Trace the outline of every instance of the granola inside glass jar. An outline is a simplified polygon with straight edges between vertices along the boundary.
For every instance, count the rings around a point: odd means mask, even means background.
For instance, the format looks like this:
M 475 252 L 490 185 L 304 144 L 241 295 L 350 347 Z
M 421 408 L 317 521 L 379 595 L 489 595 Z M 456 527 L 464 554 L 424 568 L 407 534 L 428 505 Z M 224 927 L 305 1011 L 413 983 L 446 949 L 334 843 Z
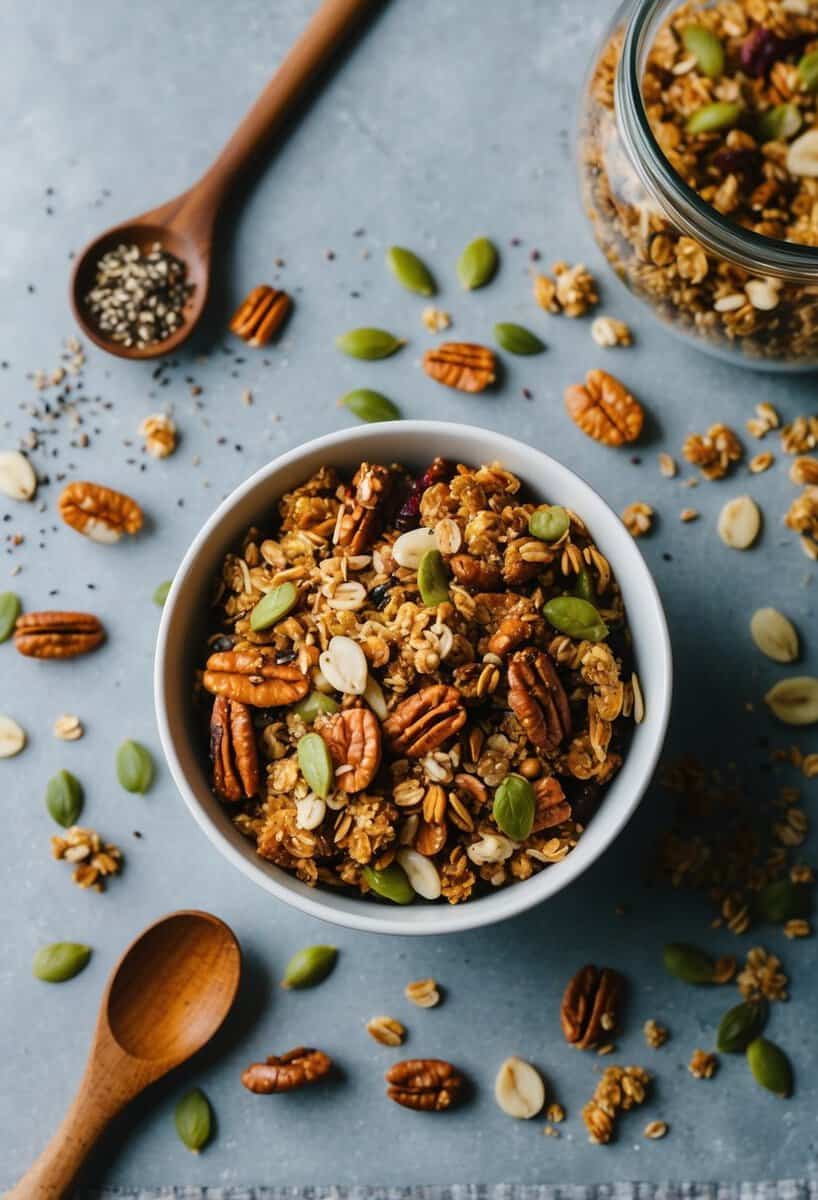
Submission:
M 581 108 L 579 169 L 583 200 L 597 240 L 619 278 L 669 327 L 705 349 L 743 364 L 768 369 L 810 369 L 818 365 L 818 5 L 809 0 L 631 0 L 619 9 L 592 64 Z

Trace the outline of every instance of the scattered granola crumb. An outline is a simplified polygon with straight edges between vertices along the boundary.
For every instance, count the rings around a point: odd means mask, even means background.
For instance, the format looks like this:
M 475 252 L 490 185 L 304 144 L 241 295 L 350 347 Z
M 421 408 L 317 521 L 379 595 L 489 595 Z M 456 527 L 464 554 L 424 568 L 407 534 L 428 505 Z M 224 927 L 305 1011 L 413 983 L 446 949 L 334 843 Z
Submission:
M 774 464 L 774 455 L 769 452 L 764 452 L 756 455 L 751 458 L 748 464 L 750 472 L 754 474 L 762 473 L 768 470 Z
M 145 440 L 145 446 L 149 454 L 158 459 L 170 456 L 176 448 L 177 432 L 174 422 L 166 414 L 153 414 L 143 419 L 138 430 Z
M 736 958 L 732 955 L 725 955 L 719 957 L 716 961 L 713 972 L 713 980 L 715 984 L 720 985 L 726 984 L 734 978 L 737 967 Z
M 381 1044 L 393 1047 L 401 1045 L 405 1039 L 407 1029 L 397 1020 L 388 1016 L 372 1017 L 365 1027 L 372 1038 Z
M 675 459 L 669 454 L 665 452 L 661 452 L 658 457 L 660 473 L 666 478 L 672 478 L 676 476 L 678 471 L 678 467 Z
M 748 952 L 745 965 L 736 980 L 738 987 L 744 999 L 752 1001 L 763 997 L 772 1001 L 786 1001 L 788 997 L 787 988 L 788 980 L 782 969 L 781 961 L 777 956 L 770 954 L 762 947 L 754 947 Z
M 605 1056 L 613 1053 L 616 1049 L 616 1043 L 606 1043 L 601 1045 L 597 1049 L 597 1056 Z
M 615 318 L 604 316 L 598 316 L 591 324 L 591 336 L 597 345 L 604 348 L 612 348 L 620 346 L 626 347 L 631 345 L 633 341 L 632 333 L 628 325 L 624 322 Z
M 768 432 L 779 427 L 780 421 L 778 414 L 774 407 L 769 402 L 762 402 L 755 406 L 756 416 L 746 422 L 747 431 L 753 436 L 759 439 L 763 438 Z
M 253 393 L 248 389 L 244 389 L 241 395 L 241 400 L 243 405 L 247 407 L 252 406 L 253 402 Z
M 700 514 L 695 508 L 688 507 L 681 510 L 680 515 L 680 520 L 684 523 L 690 523 L 698 519 Z
M 650 1076 L 646 1069 L 636 1066 L 611 1066 L 604 1071 L 589 1102 L 583 1107 L 582 1116 L 589 1133 L 589 1140 L 595 1144 L 607 1144 L 613 1136 L 616 1118 L 619 1114 L 643 1103 L 646 1097 Z
M 647 1124 L 643 1132 L 644 1137 L 651 1140 L 656 1140 L 662 1138 L 668 1133 L 669 1127 L 667 1123 L 661 1120 L 654 1120 Z
M 452 321 L 450 314 L 445 311 L 432 306 L 427 306 L 422 310 L 421 319 L 424 326 L 427 330 L 433 333 L 441 332 L 451 327 Z
M 651 1018 L 644 1023 L 643 1030 L 646 1043 L 650 1048 L 657 1049 L 664 1045 L 667 1041 L 670 1035 L 668 1029 Z
M 792 455 L 802 455 L 816 448 L 818 444 L 818 414 L 811 416 L 799 416 L 792 422 L 780 428 L 780 439 L 782 450 L 786 453 Z
M 740 461 L 744 452 L 741 442 L 733 430 L 720 422 L 711 426 L 705 435 L 694 433 L 689 435 L 683 444 L 682 453 L 686 460 L 699 467 L 704 478 L 711 480 L 720 479 L 727 475 L 733 464 Z
M 811 935 L 812 929 L 809 921 L 805 919 L 795 918 L 785 922 L 783 926 L 783 932 L 788 939 L 795 939 L 807 937 Z
M 77 716 L 70 714 L 63 714 L 56 719 L 53 728 L 54 736 L 60 740 L 67 741 L 73 741 L 78 740 L 84 735 L 84 729 L 80 720 Z
M 552 271 L 556 278 L 556 298 L 563 313 L 572 318 L 581 317 L 597 304 L 599 298 L 595 279 L 582 262 L 571 267 L 567 262 L 559 261 L 552 265 Z
M 543 1130 L 543 1134 L 548 1137 L 557 1138 L 561 1138 L 561 1132 L 551 1124 L 546 1124 Z
M 103 843 L 98 834 L 91 829 L 72 826 L 62 835 L 52 836 L 51 841 L 52 856 L 56 859 L 63 859 L 76 865 L 72 876 L 75 883 L 83 889 L 92 888 L 99 892 L 104 891 L 104 878 L 120 873 L 122 865 L 122 853 L 114 844 Z
M 807 778 L 813 778 L 818 777 L 818 753 L 812 753 L 804 756 L 800 765 L 803 775 Z
M 713 1053 L 696 1048 L 687 1067 L 689 1071 L 696 1079 L 707 1079 L 712 1078 L 718 1068 L 718 1057 Z
M 631 535 L 636 538 L 648 534 L 651 529 L 654 512 L 651 506 L 643 502 L 634 502 L 626 507 L 622 514 L 622 520 Z
M 430 978 L 411 982 L 405 988 L 405 997 L 419 1007 L 428 1008 L 436 1006 L 440 1001 L 441 997 L 439 987 L 434 979 Z
M 555 1102 L 549 1105 L 546 1111 L 546 1117 L 549 1122 L 554 1124 L 558 1124 L 564 1121 L 566 1115 L 563 1106 Z

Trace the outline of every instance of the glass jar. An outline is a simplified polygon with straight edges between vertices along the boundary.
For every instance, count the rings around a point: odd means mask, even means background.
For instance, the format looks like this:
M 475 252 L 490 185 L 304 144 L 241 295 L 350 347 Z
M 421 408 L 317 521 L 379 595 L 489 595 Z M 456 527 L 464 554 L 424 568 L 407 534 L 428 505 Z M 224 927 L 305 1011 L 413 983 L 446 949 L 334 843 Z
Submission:
M 800 185 L 800 207 L 809 208 L 811 189 L 815 191 L 814 209 L 803 216 L 809 238 L 815 225 L 815 245 L 766 236 L 741 226 L 699 195 L 671 165 L 650 124 L 643 88 L 646 60 L 669 17 L 682 7 L 677 0 L 627 0 L 616 14 L 595 57 L 583 92 L 579 132 L 579 169 L 582 198 L 596 238 L 616 274 L 666 326 L 700 348 L 747 366 L 765 369 L 807 370 L 818 366 L 818 177 Z M 756 153 L 762 167 L 775 153 L 759 143 Z M 689 2 L 684 14 L 695 11 Z

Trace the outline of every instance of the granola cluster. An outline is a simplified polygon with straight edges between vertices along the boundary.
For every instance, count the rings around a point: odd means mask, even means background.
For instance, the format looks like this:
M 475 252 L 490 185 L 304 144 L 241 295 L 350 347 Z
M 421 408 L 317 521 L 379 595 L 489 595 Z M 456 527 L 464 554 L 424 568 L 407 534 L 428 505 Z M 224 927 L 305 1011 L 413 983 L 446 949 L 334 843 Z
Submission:
M 647 117 L 661 152 L 683 181 L 732 223 L 763 237 L 818 247 L 818 9 L 792 0 L 690 0 L 676 8 L 657 34 L 645 63 L 641 89 Z M 747 269 L 711 253 L 691 237 L 681 233 L 643 189 L 619 142 L 612 94 L 623 41 L 620 29 L 603 49 L 593 72 L 586 109 L 582 154 L 583 187 L 596 236 L 616 272 L 666 320 L 686 332 L 718 344 L 734 346 L 750 358 L 805 360 L 818 355 L 818 291 L 813 283 L 754 277 Z
M 216 591 L 213 627 L 197 689 L 208 720 L 214 790 L 231 809 L 236 826 L 256 843 L 258 853 L 310 885 L 345 887 L 405 903 L 415 895 L 457 903 L 530 876 L 566 856 L 577 842 L 626 752 L 628 731 L 644 712 L 620 590 L 580 516 L 556 506 L 545 515 L 565 525 L 544 537 L 529 533 L 529 520 L 544 509 L 523 497 L 520 480 L 497 463 L 474 468 L 437 460 L 418 478 L 399 465 L 361 464 L 349 483 L 327 467 L 281 499 L 270 536 L 250 528 L 239 551 L 226 557 Z M 599 619 L 578 637 L 558 629 L 542 611 L 557 596 Z M 498 815 L 497 791 L 504 782 L 530 798 L 530 821 L 512 829 L 520 814 Z

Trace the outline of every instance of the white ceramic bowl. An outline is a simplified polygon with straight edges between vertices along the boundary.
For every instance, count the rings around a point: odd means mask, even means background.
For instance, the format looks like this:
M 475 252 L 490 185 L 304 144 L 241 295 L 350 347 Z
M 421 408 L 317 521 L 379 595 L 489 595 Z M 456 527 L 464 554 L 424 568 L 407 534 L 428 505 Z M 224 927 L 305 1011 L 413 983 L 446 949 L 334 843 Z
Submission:
M 221 504 L 194 540 L 178 570 L 163 610 L 155 661 L 155 701 L 161 740 L 172 775 L 194 818 L 220 852 L 260 887 L 306 913 L 350 928 L 394 934 L 441 934 L 491 924 L 539 904 L 582 874 L 618 835 L 636 808 L 652 776 L 663 743 L 671 700 L 672 662 L 666 622 L 656 587 L 634 540 L 607 504 L 578 476 L 542 452 L 495 432 L 442 422 L 406 421 L 365 426 L 324 436 L 283 454 L 253 475 Z M 646 708 L 645 720 L 635 730 L 627 758 L 574 851 L 564 859 L 531 878 L 459 906 L 420 903 L 403 907 L 309 887 L 256 854 L 253 844 L 234 828 L 228 813 L 211 792 L 206 754 L 194 730 L 191 696 L 193 674 L 213 581 L 226 551 L 238 542 L 250 524 L 264 525 L 279 497 L 326 464 L 349 472 L 362 461 L 399 461 L 420 470 L 436 455 L 474 465 L 497 460 L 520 477 L 531 497 L 567 505 L 585 519 L 600 550 L 610 560 L 624 596 Z

